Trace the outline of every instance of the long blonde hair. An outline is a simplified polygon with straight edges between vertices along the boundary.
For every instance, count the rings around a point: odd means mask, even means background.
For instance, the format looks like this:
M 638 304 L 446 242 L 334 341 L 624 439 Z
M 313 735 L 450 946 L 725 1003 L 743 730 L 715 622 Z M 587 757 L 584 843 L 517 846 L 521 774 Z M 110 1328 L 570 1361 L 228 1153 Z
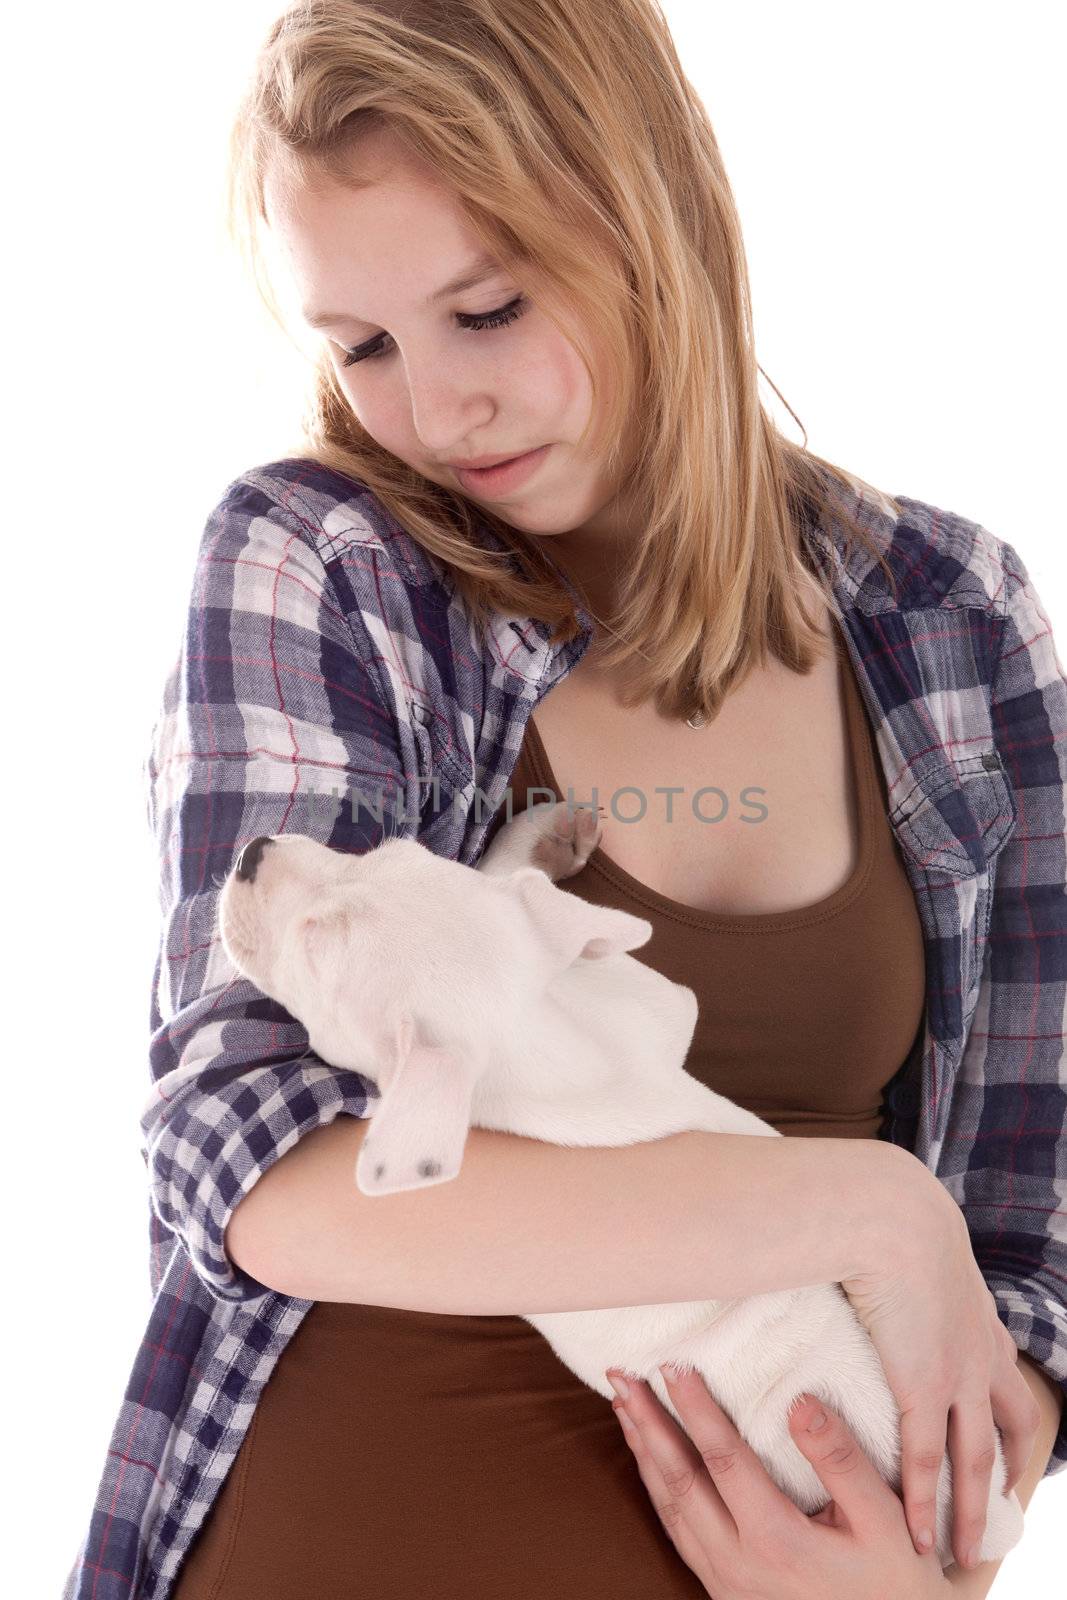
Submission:
M 828 594 L 829 576 L 805 555 L 799 530 L 805 518 L 867 546 L 894 582 L 881 550 L 855 513 L 871 486 L 782 436 L 761 405 L 751 325 L 749 281 L 738 214 L 709 118 L 682 69 L 666 21 L 654 0 L 298 0 L 271 26 L 257 56 L 231 135 L 227 222 L 269 311 L 284 328 L 259 245 L 266 183 L 354 182 L 351 161 L 363 135 L 386 129 L 455 195 L 473 232 L 576 346 L 594 385 L 593 424 L 609 473 L 616 468 L 628 418 L 640 417 L 642 443 L 625 484 L 640 517 L 630 568 L 621 575 L 612 637 L 601 650 L 605 668 L 625 668 L 629 706 L 652 699 L 665 717 L 714 716 L 729 688 L 769 654 L 800 674 L 808 672 L 827 647 L 803 600 L 805 571 Z M 363 482 L 411 537 L 440 562 L 477 623 L 499 609 L 550 623 L 554 643 L 570 640 L 580 630 L 572 595 L 537 540 L 458 493 L 427 479 L 373 441 L 351 410 L 324 342 L 317 357 L 300 454 Z M 592 348 L 606 351 L 611 378 L 597 395 Z M 479 543 L 478 524 L 488 525 L 505 550 Z

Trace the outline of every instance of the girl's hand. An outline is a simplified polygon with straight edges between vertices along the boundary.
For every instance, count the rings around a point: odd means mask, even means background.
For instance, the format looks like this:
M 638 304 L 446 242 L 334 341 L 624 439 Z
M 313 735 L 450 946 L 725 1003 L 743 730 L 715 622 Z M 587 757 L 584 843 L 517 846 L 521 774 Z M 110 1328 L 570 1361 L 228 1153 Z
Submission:
M 910 1529 L 918 1546 L 920 1530 L 935 1530 L 938 1481 L 947 1444 L 952 1468 L 952 1550 L 960 1567 L 971 1566 L 970 1552 L 980 1544 L 985 1528 L 999 1431 L 1007 1469 L 1006 1494 L 1019 1482 L 1029 1462 L 1041 1420 L 1041 1410 L 1018 1366 L 1018 1348 L 997 1313 L 996 1303 L 975 1260 L 963 1212 L 940 1181 L 908 1153 L 898 1190 L 887 1201 L 891 1225 L 873 1268 L 841 1284 L 873 1342 L 900 1414 L 902 1496 Z
M 901 1502 L 837 1416 L 829 1412 L 821 1432 L 806 1432 L 806 1426 L 821 1408 L 813 1401 L 795 1407 L 790 1417 L 790 1434 L 833 1498 L 824 1509 L 808 1517 L 780 1489 L 694 1371 L 675 1381 L 663 1368 L 671 1399 L 688 1431 L 681 1430 L 647 1385 L 626 1375 L 630 1399 L 612 1402 L 656 1511 L 678 1553 L 715 1600 L 898 1600 L 920 1600 L 949 1594 L 952 1588 L 933 1549 L 922 1557 L 914 1549 Z

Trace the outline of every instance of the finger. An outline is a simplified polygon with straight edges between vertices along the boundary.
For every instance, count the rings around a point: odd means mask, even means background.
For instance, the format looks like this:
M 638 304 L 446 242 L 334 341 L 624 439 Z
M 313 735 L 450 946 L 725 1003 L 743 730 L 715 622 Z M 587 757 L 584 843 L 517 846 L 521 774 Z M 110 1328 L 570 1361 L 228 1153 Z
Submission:
M 692 1369 L 676 1377 L 670 1367 L 660 1368 L 671 1400 L 699 1457 L 743 1540 L 747 1530 L 758 1527 L 762 1532 L 796 1530 L 807 1521 L 793 1502 L 784 1495 L 757 1455 L 710 1392 L 702 1374 Z
M 996 1408 L 996 1395 L 991 1392 L 994 1418 L 1000 1435 L 1001 1447 L 1005 1462 L 1006 1474 L 1004 1493 L 1009 1494 L 1014 1490 L 1022 1478 L 1031 1460 L 1035 1441 L 1040 1428 L 1041 1413 L 1035 1402 L 1034 1413 L 1029 1413 L 1023 1422 L 1003 1421 L 1003 1414 L 998 1414 Z
M 922 1406 L 917 1402 L 900 1412 L 902 1494 L 908 1526 L 916 1548 L 921 1554 L 931 1547 L 937 1533 L 937 1495 L 939 1479 L 945 1455 L 947 1431 L 947 1410 L 930 1409 L 930 1396 L 928 1392 L 922 1396 Z M 924 1543 L 924 1535 L 929 1535 L 930 1545 Z
M 970 1400 L 957 1400 L 950 1409 L 948 1435 L 952 1474 L 953 1553 L 959 1566 L 972 1568 L 980 1564 L 980 1548 L 986 1525 L 992 1475 L 996 1455 L 994 1430 L 988 1390 Z
M 1010 1493 L 1020 1481 L 1030 1462 L 1041 1423 L 1041 1410 L 1017 1364 L 1018 1351 L 1012 1340 L 1015 1355 L 1006 1379 L 998 1377 L 990 1386 L 990 1401 L 994 1422 L 999 1432 L 1006 1470 L 1005 1494 Z M 1019 1384 L 1025 1388 L 1025 1395 L 1020 1393 Z
M 636 1390 L 643 1387 L 630 1378 L 630 1401 L 614 1400 L 612 1404 L 638 1467 L 639 1474 L 660 1522 L 676 1550 L 710 1595 L 718 1581 L 715 1559 L 729 1559 L 731 1548 L 737 1544 L 737 1534 L 720 1502 L 717 1507 L 708 1502 L 717 1497 L 698 1460 L 688 1469 L 688 1486 L 683 1493 L 680 1486 L 687 1478 L 673 1466 L 661 1467 L 656 1459 L 662 1452 L 658 1429 L 646 1417 L 642 1426 L 631 1413 Z M 667 1418 L 671 1428 L 677 1428 L 671 1419 Z M 664 1417 L 663 1409 L 654 1402 Z
M 803 1395 L 791 1407 L 788 1418 L 791 1437 L 814 1468 L 837 1508 L 844 1513 L 850 1527 L 856 1533 L 872 1532 L 885 1525 L 887 1517 L 901 1516 L 900 1500 L 865 1451 L 858 1443 L 844 1420 L 826 1404 L 814 1397 Z
M 637 1439 L 629 1441 L 640 1466 L 643 1458 L 654 1481 L 645 1483 L 658 1513 L 673 1538 L 680 1518 L 700 1530 L 702 1538 L 718 1545 L 725 1541 L 737 1542 L 737 1529 L 694 1445 L 661 1404 L 647 1384 L 627 1377 L 629 1395 L 625 1403 L 625 1412 L 637 1431 Z

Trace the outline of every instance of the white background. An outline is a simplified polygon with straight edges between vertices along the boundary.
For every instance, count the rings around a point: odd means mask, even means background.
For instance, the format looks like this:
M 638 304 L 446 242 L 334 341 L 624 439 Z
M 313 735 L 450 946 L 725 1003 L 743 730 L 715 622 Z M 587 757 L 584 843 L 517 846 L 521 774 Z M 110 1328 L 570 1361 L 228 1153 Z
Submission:
M 6 1455 L 19 1522 L 4 1559 L 11 1593 L 57 1597 L 85 1530 L 115 1416 L 149 1310 L 146 1188 L 137 1117 L 146 1093 L 149 989 L 158 931 L 155 854 L 146 819 L 141 770 L 162 684 L 178 649 L 195 553 L 206 514 L 241 470 L 285 453 L 296 442 L 305 364 L 270 324 L 222 237 L 222 182 L 230 117 L 258 40 L 281 6 L 243 0 L 164 7 L 112 3 L 16 10 L 5 78 L 8 475 L 5 636 L 9 717 L 5 869 L 12 986 L 6 1008 L 9 1085 L 9 1332 L 14 1332 Z M 974 518 L 1014 545 L 1030 567 L 1067 660 L 1067 589 L 1062 502 L 1064 332 L 1062 34 L 1049 4 L 746 4 L 669 0 L 665 7 L 687 72 L 708 105 L 742 213 L 752 281 L 758 359 L 806 425 L 811 448 L 888 489 Z M 997 1596 L 1047 1596 L 1061 1561 L 1067 1474 L 1039 1487 L 1021 1544 L 994 1585 Z M 797 433 L 768 388 L 765 402 Z

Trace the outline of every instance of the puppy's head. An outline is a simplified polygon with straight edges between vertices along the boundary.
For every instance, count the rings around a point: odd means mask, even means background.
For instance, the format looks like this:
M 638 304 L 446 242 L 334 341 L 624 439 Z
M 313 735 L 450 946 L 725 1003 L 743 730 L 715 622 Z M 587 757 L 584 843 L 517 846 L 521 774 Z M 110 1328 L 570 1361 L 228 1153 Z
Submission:
M 303 835 L 279 835 L 253 841 L 241 853 L 219 897 L 219 933 L 232 964 L 304 1024 L 313 1050 L 327 1063 L 357 1071 L 375 1080 L 381 1098 L 357 1161 L 356 1183 L 366 1194 L 382 1194 L 447 1181 L 458 1174 L 469 1125 L 473 1087 L 492 1066 L 494 1048 L 554 979 L 576 963 L 603 960 L 645 944 L 652 934 L 649 922 L 561 891 L 536 867 L 498 878 L 438 856 L 414 840 L 392 839 L 361 855 L 335 851 Z

